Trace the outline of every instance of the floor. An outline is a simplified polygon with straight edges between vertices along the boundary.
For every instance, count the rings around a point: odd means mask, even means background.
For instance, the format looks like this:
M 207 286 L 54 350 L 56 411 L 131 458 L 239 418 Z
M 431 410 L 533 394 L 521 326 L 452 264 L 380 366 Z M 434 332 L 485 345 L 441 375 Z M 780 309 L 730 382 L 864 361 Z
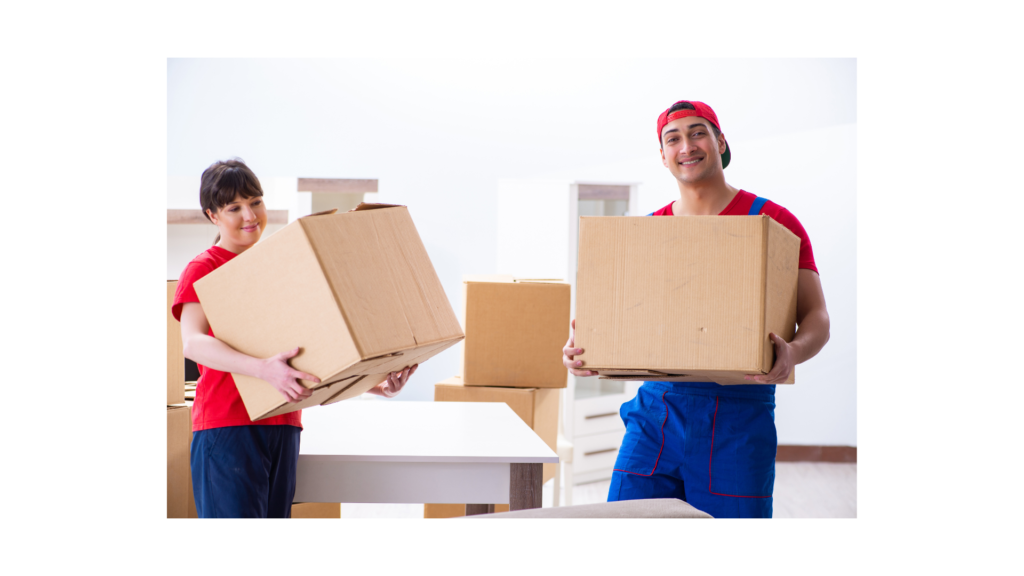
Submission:
M 786 462 L 776 464 L 776 476 L 773 507 L 775 518 L 856 518 L 857 497 L 856 464 L 821 463 L 811 462 Z M 341 509 L 342 518 L 423 518 L 423 504 L 342 504 Z M 586 504 L 606 501 L 610 480 L 574 486 L 573 504 Z M 549 481 L 543 488 L 543 507 L 551 506 L 553 482 Z

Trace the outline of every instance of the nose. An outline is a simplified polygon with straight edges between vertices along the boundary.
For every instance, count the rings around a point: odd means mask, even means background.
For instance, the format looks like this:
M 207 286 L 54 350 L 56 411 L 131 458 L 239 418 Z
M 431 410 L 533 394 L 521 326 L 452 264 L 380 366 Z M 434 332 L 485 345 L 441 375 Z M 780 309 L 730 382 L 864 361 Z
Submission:
M 687 155 L 695 149 L 691 140 L 684 136 L 681 140 L 680 152 Z
M 249 206 L 245 206 L 243 209 L 244 220 L 248 222 L 256 219 L 254 210 Z

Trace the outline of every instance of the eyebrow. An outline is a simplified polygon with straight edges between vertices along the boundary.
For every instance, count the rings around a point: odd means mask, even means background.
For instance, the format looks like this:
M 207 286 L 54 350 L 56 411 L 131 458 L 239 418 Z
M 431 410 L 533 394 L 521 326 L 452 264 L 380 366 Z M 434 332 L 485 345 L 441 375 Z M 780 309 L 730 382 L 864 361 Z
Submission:
M 671 128 L 663 133 L 663 138 L 669 134 L 675 132 L 679 132 L 679 128 Z M 687 125 L 687 129 L 691 129 L 696 127 L 700 127 L 707 128 L 703 123 L 695 123 L 688 126 Z

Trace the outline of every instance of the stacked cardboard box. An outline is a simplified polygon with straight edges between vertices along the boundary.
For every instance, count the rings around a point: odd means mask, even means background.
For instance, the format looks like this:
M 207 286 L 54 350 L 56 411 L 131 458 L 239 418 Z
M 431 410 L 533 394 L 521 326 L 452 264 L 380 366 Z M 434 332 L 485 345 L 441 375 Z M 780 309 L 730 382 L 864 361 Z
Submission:
M 172 316 L 171 307 L 178 283 L 175 279 L 167 282 L 167 306 L 166 310 L 167 326 L 167 406 L 184 403 L 185 363 L 179 322 Z
M 464 279 L 464 307 L 465 337 L 462 361 L 462 376 L 449 379 L 435 385 L 434 401 L 479 402 L 505 402 L 554 451 L 557 447 L 559 390 L 567 386 L 567 372 L 561 362 L 561 350 L 569 334 L 570 288 L 566 282 L 547 280 L 517 280 L 510 276 L 471 276 Z M 465 515 L 465 504 L 425 504 L 424 516 L 428 518 L 445 518 Z M 555 464 L 544 464 L 543 483 L 556 476 Z M 495 504 L 495 512 L 508 511 L 508 505 Z
M 666 218 L 582 217 L 580 225 L 575 344 L 584 349 L 584 368 L 598 372 L 602 378 L 624 380 L 711 381 L 723 384 L 749 384 L 744 375 L 770 372 L 775 359 L 770 332 L 790 341 L 795 333 L 799 238 L 768 216 L 702 216 Z M 794 370 L 787 383 L 794 383 Z
M 340 518 L 341 507 L 340 503 L 293 503 L 291 511 L 291 518 Z
M 167 518 L 197 518 L 192 489 L 190 468 L 191 418 L 190 404 L 185 402 L 185 386 L 184 363 L 180 326 L 171 313 L 171 307 L 178 281 L 167 281 L 166 315 L 167 319 L 167 381 L 166 385 L 167 405 Z

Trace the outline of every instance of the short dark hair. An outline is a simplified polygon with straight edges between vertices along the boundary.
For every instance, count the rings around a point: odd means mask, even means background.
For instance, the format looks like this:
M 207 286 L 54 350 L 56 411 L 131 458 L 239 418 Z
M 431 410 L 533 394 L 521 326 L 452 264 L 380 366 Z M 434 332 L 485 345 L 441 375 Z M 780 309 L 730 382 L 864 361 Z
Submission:
M 678 102 L 669 108 L 666 114 L 666 117 L 677 110 L 696 110 L 692 103 L 683 101 L 682 102 Z M 716 138 L 720 136 L 721 132 L 714 123 L 709 120 L 711 127 Z M 661 135 L 659 135 L 659 144 L 663 149 L 663 139 Z
M 200 202 L 204 216 L 210 219 L 208 212 L 216 213 L 220 209 L 233 201 L 240 194 L 243 198 L 262 197 L 263 191 L 258 179 L 249 167 L 239 157 L 227 160 L 214 162 L 201 175 Z

